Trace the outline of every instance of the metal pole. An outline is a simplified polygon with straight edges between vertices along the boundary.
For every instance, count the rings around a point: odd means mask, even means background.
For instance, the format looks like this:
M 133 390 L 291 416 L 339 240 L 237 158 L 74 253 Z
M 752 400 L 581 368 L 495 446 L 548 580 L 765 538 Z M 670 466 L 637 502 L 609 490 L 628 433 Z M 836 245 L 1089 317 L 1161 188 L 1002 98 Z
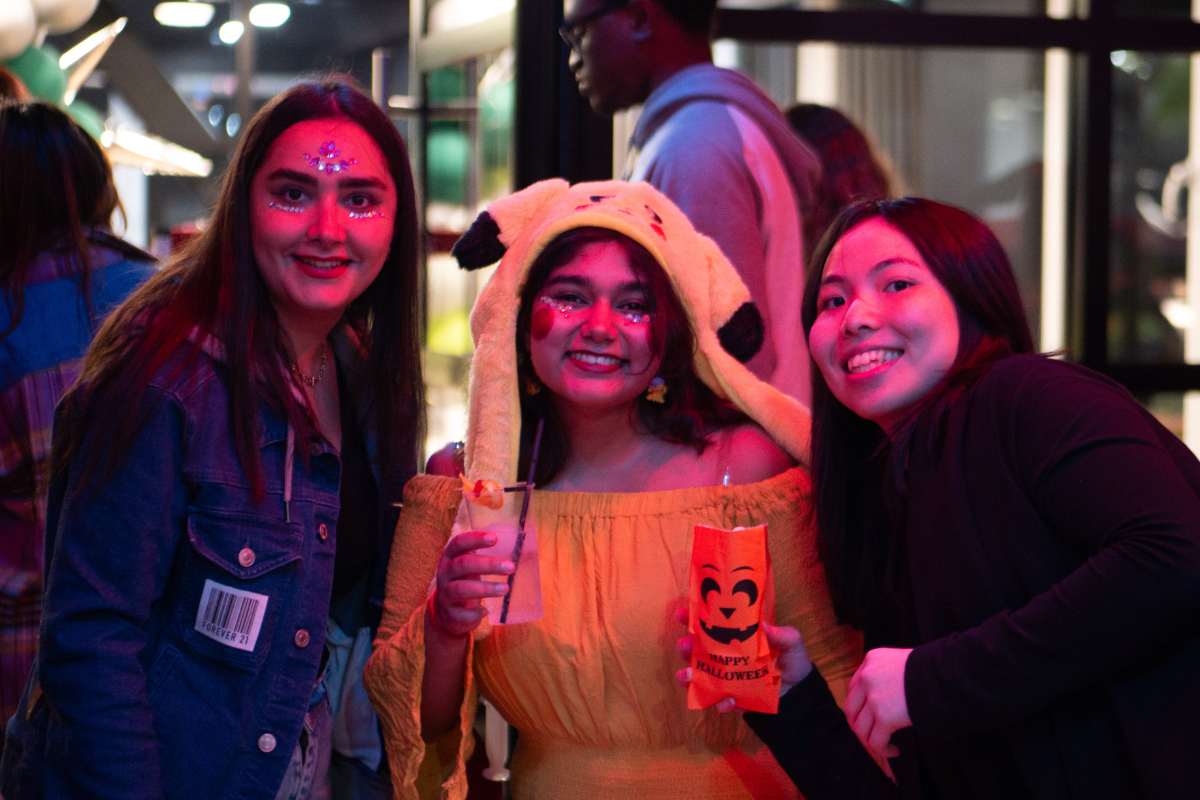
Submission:
M 254 112 L 251 86 L 255 70 L 255 29 L 250 23 L 248 16 L 250 5 L 249 0 L 233 0 L 231 7 L 232 18 L 243 23 L 243 35 L 235 43 L 235 69 L 237 84 L 235 99 L 235 108 L 240 120 L 239 132 L 249 121 Z

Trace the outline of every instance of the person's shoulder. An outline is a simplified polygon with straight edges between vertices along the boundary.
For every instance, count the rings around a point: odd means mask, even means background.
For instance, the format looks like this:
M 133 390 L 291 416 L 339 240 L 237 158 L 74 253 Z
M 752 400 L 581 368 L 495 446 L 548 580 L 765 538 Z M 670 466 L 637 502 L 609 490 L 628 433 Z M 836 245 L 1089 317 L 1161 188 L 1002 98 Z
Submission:
M 218 342 L 212 336 L 202 337 L 194 332 L 174 348 L 147 382 L 147 387 L 174 398 L 178 402 L 188 404 L 192 398 L 198 397 L 205 403 L 214 401 L 209 389 L 216 386 L 227 392 L 227 381 L 223 350 Z M 143 330 L 137 335 L 144 336 L 153 335 L 148 331 Z
M 1118 383 L 1081 365 L 1044 356 L 1029 354 L 1008 357 L 997 363 L 979 383 L 969 414 L 973 426 L 982 425 L 995 431 L 997 435 L 1024 448 L 1042 449 L 1066 446 L 1075 441 L 1095 441 L 1114 436 L 1159 441 L 1159 426 L 1130 393 Z
M 705 154 L 710 157 L 715 154 L 740 152 L 742 144 L 738 128 L 727 106 L 719 101 L 705 97 L 680 103 L 664 115 L 646 144 L 646 150 L 655 154 L 657 160 L 685 160 L 694 170 L 705 163 L 697 157 Z
M 1083 366 L 1044 355 L 1030 353 L 1010 356 L 997 362 L 980 381 L 978 396 L 1005 405 L 1032 404 L 1036 406 L 1059 403 L 1077 405 L 1086 399 L 1102 397 L 1124 403 L 1133 401 L 1124 388 L 1110 379 Z
M 729 484 L 736 485 L 755 483 L 769 479 L 795 466 L 795 461 L 756 423 L 746 423 L 720 430 L 719 452 L 725 462 L 720 468 L 727 471 Z

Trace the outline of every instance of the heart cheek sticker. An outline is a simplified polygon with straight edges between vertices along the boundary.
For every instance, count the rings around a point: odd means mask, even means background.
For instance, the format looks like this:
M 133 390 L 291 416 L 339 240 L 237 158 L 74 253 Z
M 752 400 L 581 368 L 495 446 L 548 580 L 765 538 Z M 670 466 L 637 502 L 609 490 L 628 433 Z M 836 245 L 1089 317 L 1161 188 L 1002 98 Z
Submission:
M 547 337 L 552 329 L 554 322 L 554 312 L 550 307 L 543 306 L 536 309 L 533 313 L 531 321 L 531 335 L 535 341 L 542 341 Z

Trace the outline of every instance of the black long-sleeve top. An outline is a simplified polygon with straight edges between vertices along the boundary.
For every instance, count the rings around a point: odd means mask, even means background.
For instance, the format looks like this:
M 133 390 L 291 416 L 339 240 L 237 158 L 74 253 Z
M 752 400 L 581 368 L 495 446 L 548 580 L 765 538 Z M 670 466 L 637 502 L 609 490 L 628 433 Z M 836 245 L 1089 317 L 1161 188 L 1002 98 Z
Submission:
M 777 719 L 747 713 L 747 720 L 808 797 L 990 798 L 1194 798 L 1200 796 L 1200 462 L 1121 387 L 1081 367 L 1036 356 L 1005 358 L 952 407 L 937 448 L 922 447 L 929 431 L 918 430 L 908 464 L 909 485 L 896 624 L 873 635 L 869 646 L 914 647 L 905 669 L 905 692 L 913 727 L 896 733 L 901 756 L 892 760 L 898 791 L 870 763 L 817 679 L 804 682 L 785 697 Z

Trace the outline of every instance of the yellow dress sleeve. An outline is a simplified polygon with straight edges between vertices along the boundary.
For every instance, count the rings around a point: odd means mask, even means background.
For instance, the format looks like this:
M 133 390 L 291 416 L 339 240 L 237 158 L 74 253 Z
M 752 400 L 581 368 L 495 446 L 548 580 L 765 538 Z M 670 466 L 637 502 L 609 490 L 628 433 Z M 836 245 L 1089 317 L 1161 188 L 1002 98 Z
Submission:
M 849 681 L 863 658 L 862 635 L 850 626 L 837 624 L 829 593 L 824 569 L 819 559 L 815 521 L 809 511 L 812 499 L 810 478 L 804 471 L 797 469 L 789 472 L 794 478 L 795 500 L 792 513 L 768 526 L 768 544 L 774 576 L 777 624 L 793 626 L 800 632 L 810 659 L 827 682 L 839 706 L 843 706 L 847 695 Z
M 472 652 L 468 650 L 463 707 L 460 711 L 460 725 L 433 741 L 425 742 L 421 735 L 420 706 L 425 657 L 424 644 L 424 611 L 430 586 L 453 523 L 461 495 L 461 488 L 454 479 L 420 475 L 409 481 L 404 490 L 403 505 L 394 536 L 388 568 L 383 615 L 362 680 L 380 720 L 392 775 L 393 797 L 402 800 L 425 798 L 460 800 L 467 794 L 465 763 L 472 748 L 471 727 L 477 702 L 471 668 Z

